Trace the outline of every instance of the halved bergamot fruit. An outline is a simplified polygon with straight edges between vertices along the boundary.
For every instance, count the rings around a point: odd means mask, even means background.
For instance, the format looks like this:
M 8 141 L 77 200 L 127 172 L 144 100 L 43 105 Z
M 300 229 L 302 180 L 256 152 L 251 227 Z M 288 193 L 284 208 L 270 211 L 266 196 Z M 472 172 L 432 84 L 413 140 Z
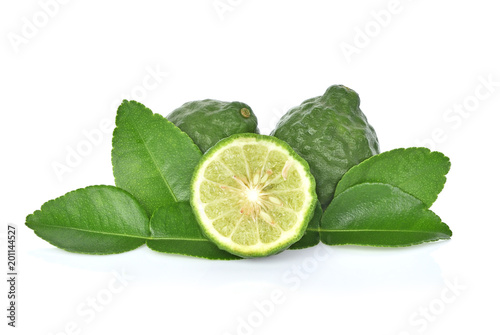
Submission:
M 254 134 L 237 134 L 220 141 L 204 155 L 194 173 L 192 184 L 191 205 L 204 234 L 220 248 L 241 257 L 258 257 L 267 256 L 282 251 L 302 237 L 316 205 L 315 181 L 310 172 L 307 162 L 297 155 L 288 144 L 274 137 Z

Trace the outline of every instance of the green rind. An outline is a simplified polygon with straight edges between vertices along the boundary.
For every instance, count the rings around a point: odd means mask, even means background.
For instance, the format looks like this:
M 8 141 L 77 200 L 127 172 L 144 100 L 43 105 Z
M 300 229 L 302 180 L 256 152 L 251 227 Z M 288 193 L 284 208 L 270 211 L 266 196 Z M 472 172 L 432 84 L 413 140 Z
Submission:
M 327 89 L 324 95 L 306 100 L 300 105 L 289 110 L 280 120 L 271 135 L 285 141 L 301 156 L 309 163 L 311 171 L 317 181 L 317 194 L 324 210 L 332 200 L 336 185 L 347 170 L 373 155 L 379 153 L 379 146 L 377 136 L 374 130 L 359 107 L 360 99 L 356 92 L 342 85 L 333 85 Z
M 311 184 L 309 191 L 313 199 L 310 207 L 307 211 L 301 228 L 294 237 L 287 243 L 279 245 L 264 252 L 255 252 L 246 254 L 242 254 L 234 251 L 219 242 L 216 236 L 211 235 L 206 229 L 201 218 L 193 197 L 196 191 L 194 187 L 197 177 L 205 161 L 209 160 L 218 150 L 227 144 L 241 138 L 252 138 L 258 140 L 270 141 L 281 146 L 295 159 L 304 167 L 306 171 L 309 171 L 309 164 L 302 158 L 285 142 L 274 137 L 263 135 L 242 133 L 244 134 L 236 134 L 222 140 L 205 153 L 194 172 L 191 184 L 191 205 L 196 218 L 204 235 L 221 249 L 240 257 L 245 258 L 266 257 L 284 251 L 291 245 L 300 240 L 307 229 L 307 225 L 313 217 L 317 199 L 315 191 L 316 186 L 316 182 L 313 176 L 309 173 L 307 176 Z
M 183 131 L 187 133 L 199 147 L 203 153 L 205 152 L 219 141 L 234 134 L 243 133 L 258 133 L 258 123 L 257 118 L 250 107 L 246 104 L 238 101 L 228 102 L 210 99 L 187 102 L 168 115 L 167 119 L 173 123 Z M 250 116 L 246 117 L 242 116 L 241 111 L 242 107 L 248 109 Z
M 153 215 L 150 221 L 151 236 L 146 243 L 149 248 L 155 251 L 166 253 L 183 255 L 215 260 L 236 260 L 241 258 L 224 251 L 219 248 L 202 234 L 200 227 L 193 213 L 188 201 L 183 203 L 172 203 L 158 209 Z
M 149 236 L 148 218 L 146 212 L 134 198 L 127 192 L 113 186 L 97 185 L 72 191 L 62 196 L 44 203 L 39 210 L 27 216 L 26 225 L 35 231 L 35 234 L 56 247 L 72 252 L 87 254 L 116 254 L 135 249 L 143 244 Z
M 303 249 L 315 246 L 315 245 L 319 244 L 320 240 L 320 235 L 319 230 L 321 218 L 323 214 L 323 209 L 322 211 L 321 205 L 318 201 L 314 211 L 313 217 L 312 218 L 307 226 L 306 230 L 303 237 L 297 242 L 291 245 L 288 249 L 294 250 Z
M 347 171 L 338 184 L 334 195 L 337 196 L 352 186 L 363 183 L 383 183 L 392 185 L 417 198 L 424 202 L 428 208 L 433 204 L 444 187 L 446 180 L 446 175 L 449 171 L 451 166 L 450 160 L 444 154 L 421 147 L 413 147 L 409 148 L 402 148 L 391 150 L 369 158 Z
M 189 187 L 193 170 L 203 154 L 188 135 L 162 116 L 154 113 L 143 105 L 135 101 L 124 101 L 118 109 L 116 119 L 116 127 L 113 133 L 113 143 L 112 156 L 113 172 L 116 186 L 130 192 L 144 207 L 149 215 L 166 203 L 177 201 L 189 201 Z
M 321 221 L 320 236 L 323 243 L 330 245 L 352 244 L 385 247 L 397 247 L 408 246 L 443 239 L 449 239 L 452 235 L 451 230 L 438 216 L 428 209 L 423 202 L 416 198 L 391 185 L 379 183 L 362 183 L 348 189 L 335 198 L 325 213 Z

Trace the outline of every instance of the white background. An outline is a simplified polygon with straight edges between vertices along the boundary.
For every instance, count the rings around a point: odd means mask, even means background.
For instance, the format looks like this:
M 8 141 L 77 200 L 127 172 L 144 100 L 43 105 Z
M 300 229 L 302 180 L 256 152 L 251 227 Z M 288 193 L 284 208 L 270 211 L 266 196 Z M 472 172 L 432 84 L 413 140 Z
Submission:
M 11 334 L 367 334 L 375 335 L 452 334 L 500 334 L 498 273 L 499 239 L 498 191 L 500 79 L 499 10 L 494 1 L 388 1 L 266 1 L 260 0 L 146 1 L 69 1 L 48 7 L 49 17 L 38 1 L 2 1 L 0 8 L 1 36 L 0 88 L 1 100 L 1 171 L 2 279 L 6 272 L 5 225 L 14 223 L 18 228 L 19 263 L 18 329 L 6 327 L 6 281 L 1 286 L 1 327 Z M 88 256 L 62 252 L 39 238 L 24 225 L 24 219 L 46 201 L 83 186 L 114 183 L 110 157 L 112 127 L 100 129 L 101 124 L 114 121 L 117 103 L 123 98 L 135 98 L 163 116 L 186 101 L 207 98 L 248 102 L 258 116 L 261 130 L 267 134 L 284 112 L 308 98 L 320 95 L 332 84 L 343 84 L 360 93 L 362 109 L 378 133 L 382 150 L 420 145 L 444 152 L 453 162 L 446 187 L 432 208 L 455 232 L 450 241 L 396 249 L 321 246 L 301 251 L 288 251 L 266 259 L 220 262 L 156 253 L 145 248 L 114 256 Z M 58 179 L 53 164 L 65 164 L 70 151 L 87 149 L 86 155 Z M 100 133 L 103 141 L 85 148 L 85 132 Z M 270 308 L 269 300 L 282 291 L 282 299 Z M 125 273 L 124 284 L 116 280 L 115 272 Z M 93 298 L 98 302 L 97 311 L 89 307 Z M 148 75 L 159 71 L 156 82 Z M 341 49 L 352 48 L 350 56 Z M 259 303 L 269 310 L 261 313 Z M 217 11 L 213 4 L 226 7 Z

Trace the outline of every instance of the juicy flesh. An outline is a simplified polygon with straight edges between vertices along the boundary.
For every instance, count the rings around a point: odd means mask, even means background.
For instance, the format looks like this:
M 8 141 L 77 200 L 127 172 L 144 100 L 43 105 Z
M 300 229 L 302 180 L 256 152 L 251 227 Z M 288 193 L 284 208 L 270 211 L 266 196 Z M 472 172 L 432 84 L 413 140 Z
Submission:
M 201 188 L 201 200 L 204 205 L 205 212 L 213 227 L 223 236 L 230 239 L 235 243 L 248 246 L 257 244 L 259 241 L 263 243 L 271 243 L 277 241 L 293 228 L 300 219 L 299 213 L 305 205 L 306 196 L 303 187 L 303 181 L 294 160 L 284 153 L 277 150 L 270 150 L 264 145 L 252 144 L 230 148 L 222 153 L 207 166 Z

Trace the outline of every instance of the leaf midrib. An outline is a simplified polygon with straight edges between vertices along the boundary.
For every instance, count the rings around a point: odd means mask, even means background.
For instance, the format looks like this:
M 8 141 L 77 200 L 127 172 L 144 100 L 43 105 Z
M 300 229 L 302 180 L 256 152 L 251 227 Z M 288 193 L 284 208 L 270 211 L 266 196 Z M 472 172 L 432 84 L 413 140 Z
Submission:
M 148 239 L 149 241 L 153 241 L 172 240 L 189 241 L 198 242 L 202 242 L 213 243 L 208 240 L 204 239 L 200 239 L 184 238 L 168 238 L 160 237 L 162 238 L 153 237 L 149 237 Z
M 80 231 L 90 233 L 106 235 L 117 236 L 127 237 L 134 238 L 138 238 L 152 241 L 171 240 L 191 241 L 196 242 L 203 242 L 212 243 L 208 240 L 204 239 L 182 238 L 162 238 L 164 237 L 159 238 L 150 236 L 140 236 L 125 234 L 114 233 L 98 231 L 94 231 L 86 229 L 62 226 L 50 225 L 40 224 L 36 224 L 33 228 L 35 231 L 39 229 L 39 227 L 50 228 L 55 228 L 71 230 Z
M 319 229 L 318 232 L 381 232 L 402 233 L 436 233 L 445 234 L 445 232 L 437 231 L 416 230 L 394 230 L 390 229 L 386 230 L 378 229 L 371 229 L 363 230 L 365 229 L 351 230 L 344 230 L 324 229 Z
M 172 189 L 170 185 L 163 174 L 157 162 L 146 144 L 146 143 L 140 132 L 135 126 L 134 122 L 129 122 L 129 123 L 135 132 L 136 132 L 147 151 L 147 152 L 154 164 L 158 172 L 167 188 L 174 199 L 175 202 L 178 202 L 178 200 Z M 154 113 L 153 116 L 154 118 Z
M 99 231 L 94 231 L 86 229 L 72 227 L 55 225 L 38 224 L 34 224 L 32 229 L 36 231 L 37 230 L 39 230 L 39 227 L 48 228 L 56 228 L 70 230 L 80 231 L 90 233 L 106 235 L 117 236 L 127 237 L 134 238 L 148 239 L 150 237 L 146 236 L 139 236 L 126 234 L 114 233 Z

